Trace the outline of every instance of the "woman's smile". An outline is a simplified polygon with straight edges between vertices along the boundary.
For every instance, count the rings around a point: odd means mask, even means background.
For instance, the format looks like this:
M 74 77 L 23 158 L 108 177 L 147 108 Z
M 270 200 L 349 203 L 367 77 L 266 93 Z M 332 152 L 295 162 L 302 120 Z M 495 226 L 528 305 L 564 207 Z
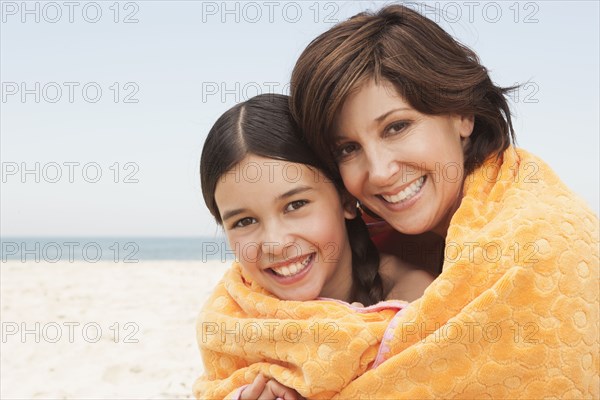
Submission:
M 411 183 L 400 188 L 394 193 L 380 193 L 381 198 L 387 202 L 393 204 L 403 203 L 411 199 L 417 195 L 421 190 L 424 184 L 426 179 L 425 174 L 419 178 L 415 180 Z

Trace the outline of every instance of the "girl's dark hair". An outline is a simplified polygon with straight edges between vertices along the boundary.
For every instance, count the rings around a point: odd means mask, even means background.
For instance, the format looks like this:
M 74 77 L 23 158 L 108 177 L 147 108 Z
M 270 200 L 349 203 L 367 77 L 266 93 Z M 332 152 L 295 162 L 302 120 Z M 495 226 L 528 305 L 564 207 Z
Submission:
M 336 25 L 313 40 L 300 56 L 293 70 L 291 81 L 291 111 L 312 148 L 331 168 L 335 168 L 331 152 L 333 141 L 331 130 L 334 119 L 350 92 L 368 80 L 373 78 L 377 84 L 388 80 L 406 101 L 419 112 L 431 115 L 453 114 L 458 115 L 474 115 L 474 126 L 465 155 L 465 174 L 471 172 L 491 155 L 499 155 L 515 141 L 509 106 L 505 95 L 514 87 L 504 88 L 495 86 L 474 52 L 454 39 L 433 21 L 407 7 L 400 5 L 389 5 L 374 13 L 364 12 Z
M 220 117 L 209 132 L 202 151 L 200 167 L 201 186 L 205 203 L 218 223 L 223 224 L 215 197 L 215 189 L 220 178 L 231 170 L 249 154 L 306 165 L 322 171 L 333 183 L 340 194 L 344 191 L 340 177 L 325 168 L 303 139 L 291 117 L 288 96 L 273 94 L 263 94 L 252 98 L 231 108 Z M 351 220 L 346 220 L 346 227 L 352 253 L 352 271 L 353 279 L 352 300 L 360 302 L 365 305 L 371 305 L 383 300 L 383 286 L 379 270 L 379 254 L 369 235 L 362 217 L 358 216 Z

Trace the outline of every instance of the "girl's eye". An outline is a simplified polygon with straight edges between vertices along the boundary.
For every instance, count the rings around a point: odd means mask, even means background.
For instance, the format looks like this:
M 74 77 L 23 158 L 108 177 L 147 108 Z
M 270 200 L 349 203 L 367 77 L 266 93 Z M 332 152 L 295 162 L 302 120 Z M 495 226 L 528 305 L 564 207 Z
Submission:
M 406 128 L 409 124 L 408 122 L 402 121 L 398 121 L 400 122 L 395 122 L 391 124 L 385 129 L 385 133 L 391 135 L 393 135 L 401 132 L 406 129 Z
M 354 143 L 349 143 L 338 146 L 337 148 L 334 152 L 336 158 L 338 159 L 342 159 L 349 156 L 358 150 L 358 145 Z
M 239 220 L 233 224 L 232 228 L 239 228 L 243 227 L 256 223 L 256 220 L 254 218 L 250 217 L 246 217 Z
M 308 201 L 306 200 L 297 200 L 288 204 L 285 209 L 285 212 L 288 212 L 296 210 L 302 207 L 308 203 Z

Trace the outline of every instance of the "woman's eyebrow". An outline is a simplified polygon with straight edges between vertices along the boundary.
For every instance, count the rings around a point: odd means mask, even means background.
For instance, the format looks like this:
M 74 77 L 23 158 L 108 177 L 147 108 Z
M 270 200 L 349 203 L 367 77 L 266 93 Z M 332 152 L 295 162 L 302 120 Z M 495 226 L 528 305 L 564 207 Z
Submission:
M 405 107 L 399 107 L 401 108 L 392 109 L 382 114 L 374 119 L 375 122 L 380 123 L 386 118 L 393 113 L 401 111 L 409 111 L 412 109 Z M 340 134 L 334 134 L 333 139 L 335 144 L 339 142 L 347 139 L 346 135 Z
M 376 118 L 375 117 L 375 121 L 379 123 L 391 114 L 395 112 L 402 111 L 408 111 L 411 109 L 404 107 L 399 108 L 390 110 Z
M 333 136 L 333 143 L 337 143 L 336 144 L 347 139 L 347 137 L 345 135 L 341 134 L 337 134 Z

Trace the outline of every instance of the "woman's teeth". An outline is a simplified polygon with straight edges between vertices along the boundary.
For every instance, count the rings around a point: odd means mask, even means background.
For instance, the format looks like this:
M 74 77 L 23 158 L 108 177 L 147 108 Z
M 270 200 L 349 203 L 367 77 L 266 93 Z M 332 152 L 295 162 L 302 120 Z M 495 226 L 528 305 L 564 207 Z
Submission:
M 390 203 L 396 203 L 408 200 L 413 197 L 419 192 L 423 185 L 425 181 L 425 176 L 423 176 L 417 180 L 412 184 L 403 190 L 399 193 L 395 195 L 387 196 L 389 195 L 382 195 L 383 199 Z
M 276 268 L 270 268 L 274 273 L 280 276 L 286 277 L 290 277 L 295 275 L 303 271 L 308 265 L 312 259 L 312 254 L 308 256 L 302 261 L 293 263 L 287 265 Z

